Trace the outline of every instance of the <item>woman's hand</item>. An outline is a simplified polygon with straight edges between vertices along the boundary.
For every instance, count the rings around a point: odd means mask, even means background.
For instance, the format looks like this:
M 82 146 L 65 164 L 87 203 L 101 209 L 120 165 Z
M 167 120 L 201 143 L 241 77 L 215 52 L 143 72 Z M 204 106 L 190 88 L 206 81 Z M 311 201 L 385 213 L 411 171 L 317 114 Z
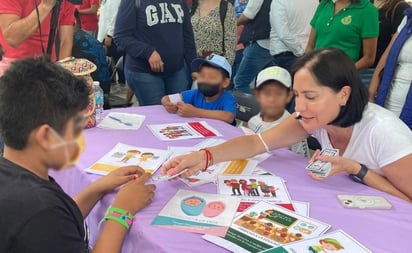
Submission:
M 341 156 L 320 156 L 320 150 L 316 150 L 309 163 L 310 163 L 316 160 L 327 162 L 331 163 L 331 170 L 328 176 L 326 177 L 321 177 L 314 174 L 310 172 L 309 175 L 312 179 L 320 181 L 323 181 L 329 177 L 342 173 L 355 174 L 359 172 L 360 168 L 360 164 L 355 161 L 345 158 Z
M 113 171 L 107 175 L 96 181 L 96 184 L 98 184 L 99 188 L 103 194 L 113 191 L 114 189 L 135 179 L 145 174 L 145 170 L 138 166 L 127 166 L 125 167 L 121 167 Z
M 194 152 L 186 155 L 178 156 L 172 159 L 163 165 L 161 169 L 162 174 L 174 175 L 180 172 L 185 169 L 188 170 L 179 177 L 185 178 L 189 177 L 197 173 L 205 168 L 206 162 L 206 157 L 204 151 L 197 151 L 199 152 Z
M 118 193 L 113 203 L 113 206 L 130 212 L 134 214 L 149 205 L 153 200 L 155 193 L 156 188 L 154 184 L 145 185 L 146 181 L 151 177 L 151 173 L 144 173 L 144 174 L 125 185 Z

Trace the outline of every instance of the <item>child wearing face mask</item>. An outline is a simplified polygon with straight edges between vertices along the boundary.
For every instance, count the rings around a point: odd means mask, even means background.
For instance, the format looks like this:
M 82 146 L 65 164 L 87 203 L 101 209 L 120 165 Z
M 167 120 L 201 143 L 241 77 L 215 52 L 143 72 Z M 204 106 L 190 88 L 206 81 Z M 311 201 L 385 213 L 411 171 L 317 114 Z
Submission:
M 192 69 L 198 72 L 197 83 L 198 81 L 198 89 L 190 90 L 185 91 L 179 94 L 175 94 L 170 96 L 164 96 L 162 99 L 162 104 L 169 113 L 176 113 L 184 117 L 194 117 L 207 118 L 221 120 L 234 125 L 236 124 L 235 118 L 236 110 L 236 101 L 233 95 L 225 90 L 230 85 L 231 67 L 227 60 L 222 56 L 214 54 L 212 54 L 205 58 L 198 58 L 192 61 Z M 176 102 L 176 99 L 171 99 L 172 96 L 179 96 L 179 102 Z
M 0 80 L 0 131 L 4 146 L 4 156 L 0 158 L 0 252 L 18 253 L 33 252 L 66 252 L 89 253 L 88 235 L 84 220 L 95 205 L 104 195 L 120 188 L 113 202 L 102 219 L 105 223 L 93 248 L 93 253 L 108 252 L 120 252 L 126 235 L 133 223 L 134 214 L 150 204 L 154 196 L 155 186 L 144 184 L 150 176 L 142 168 L 135 166 L 122 167 L 94 181 L 72 198 L 66 194 L 54 179 L 48 175 L 50 170 L 58 171 L 75 164 L 84 148 L 83 128 L 85 123 L 84 111 L 89 103 L 89 88 L 85 81 L 77 78 L 61 67 L 46 59 L 28 59 L 14 61 Z M 30 103 L 25 102 L 30 93 Z

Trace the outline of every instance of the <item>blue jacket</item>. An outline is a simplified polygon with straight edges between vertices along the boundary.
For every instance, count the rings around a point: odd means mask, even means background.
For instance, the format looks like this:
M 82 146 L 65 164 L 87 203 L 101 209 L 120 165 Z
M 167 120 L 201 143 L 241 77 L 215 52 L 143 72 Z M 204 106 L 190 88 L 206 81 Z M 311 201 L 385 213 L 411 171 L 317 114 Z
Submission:
M 405 42 L 409 39 L 412 34 L 412 8 L 409 8 L 404 12 L 407 17 L 407 23 L 403 29 L 401 30 L 396 39 L 390 50 L 386 61 L 382 79 L 379 87 L 376 99 L 376 103 L 381 106 L 384 106 L 386 101 L 395 72 L 399 55 L 400 52 Z M 403 120 L 412 130 L 412 79 L 411 83 L 404 106 L 400 115 L 400 119 Z
M 140 0 L 140 5 L 138 9 L 134 0 L 122 0 L 119 8 L 115 26 L 114 39 L 117 46 L 122 50 L 126 52 L 127 56 L 125 67 L 135 72 L 156 74 L 151 71 L 148 60 L 155 49 L 159 53 L 164 63 L 164 73 L 173 73 L 183 68 L 185 60 L 189 67 L 191 62 L 196 56 L 196 51 L 193 32 L 188 8 L 186 4 L 183 0 Z

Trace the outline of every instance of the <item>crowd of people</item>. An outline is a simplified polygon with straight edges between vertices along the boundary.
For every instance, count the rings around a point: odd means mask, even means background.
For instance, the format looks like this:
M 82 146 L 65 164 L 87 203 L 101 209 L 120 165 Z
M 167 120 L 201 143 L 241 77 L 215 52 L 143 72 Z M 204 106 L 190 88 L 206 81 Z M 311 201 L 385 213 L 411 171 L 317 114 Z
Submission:
M 49 169 L 59 170 L 74 164 L 82 151 L 84 142 L 83 136 L 84 110 L 87 106 L 90 90 L 85 82 L 59 67 L 55 62 L 70 57 L 87 58 L 98 67 L 92 78 L 100 82 L 107 100 L 112 82 L 128 83 L 140 106 L 163 105 L 166 111 L 185 117 L 199 117 L 220 120 L 236 126 L 236 100 L 231 90 L 254 94 L 262 110 L 246 123 L 253 133 L 201 151 L 173 158 L 162 167 L 162 173 L 171 175 L 187 170 L 180 177 L 188 177 L 215 163 L 251 157 L 257 154 L 285 147 L 312 160 L 319 160 L 332 163 L 332 171 L 326 179 L 310 174 L 314 180 L 324 180 L 337 174 L 346 173 L 359 182 L 410 202 L 412 198 L 412 67 L 412 7 L 403 0 L 245 0 L 32 0 L 1 0 L 0 6 L 0 145 L 2 156 L 0 160 L 0 216 L 13 218 L 0 220 L 0 252 L 74 252 L 90 252 L 83 220 L 101 197 L 123 185 L 105 216 L 106 224 L 92 252 L 120 252 L 124 238 L 133 222 L 133 215 L 153 201 L 155 186 L 145 183 L 150 176 L 139 167 L 120 168 L 92 184 L 71 199 L 48 174 Z M 340 157 L 321 156 L 318 149 L 311 157 L 306 139 L 313 135 L 323 147 L 340 149 Z M 115 70 L 112 65 L 120 62 L 123 68 Z

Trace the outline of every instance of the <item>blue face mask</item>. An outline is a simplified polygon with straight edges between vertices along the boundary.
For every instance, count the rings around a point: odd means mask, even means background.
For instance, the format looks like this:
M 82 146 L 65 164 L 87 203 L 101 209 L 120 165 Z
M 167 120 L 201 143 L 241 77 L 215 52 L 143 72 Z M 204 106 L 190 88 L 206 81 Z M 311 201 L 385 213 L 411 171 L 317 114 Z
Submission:
M 206 97 L 212 97 L 216 95 L 220 92 L 220 84 L 212 84 L 200 82 L 198 84 L 198 90 Z

